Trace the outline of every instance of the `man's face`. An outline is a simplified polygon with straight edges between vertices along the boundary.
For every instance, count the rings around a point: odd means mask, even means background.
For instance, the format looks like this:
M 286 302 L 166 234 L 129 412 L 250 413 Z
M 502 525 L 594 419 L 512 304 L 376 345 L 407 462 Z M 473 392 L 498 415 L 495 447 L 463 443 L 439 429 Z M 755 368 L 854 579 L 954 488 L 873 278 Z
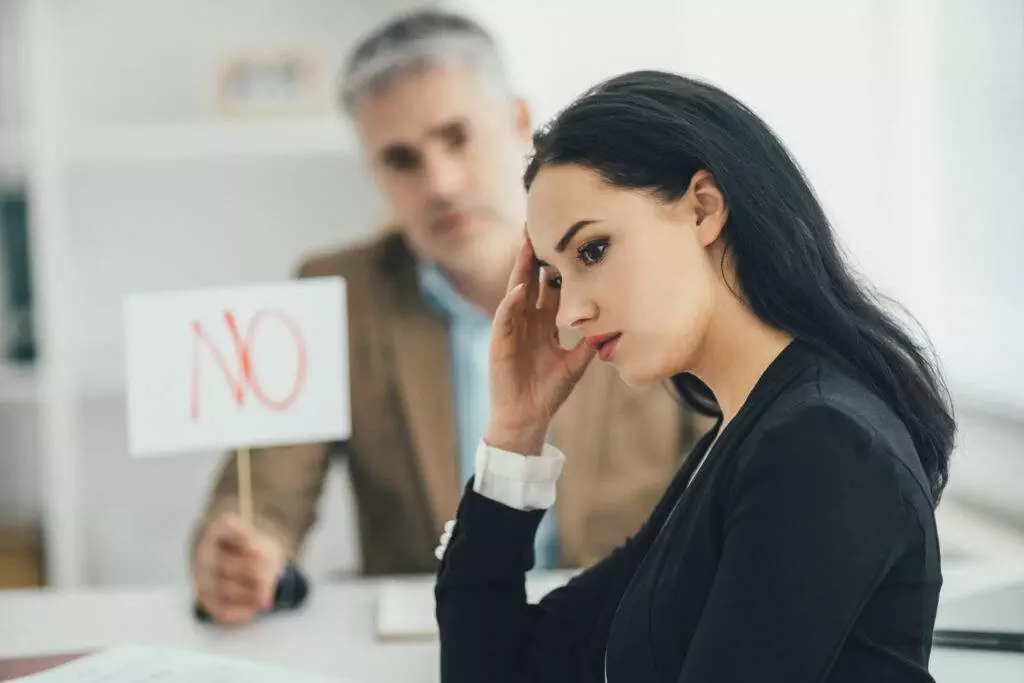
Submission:
M 525 105 L 488 89 L 479 75 L 468 67 L 454 65 L 433 67 L 401 76 L 386 88 L 364 94 L 358 102 L 354 114 L 370 166 L 396 220 L 420 257 L 458 271 L 489 266 L 496 251 L 505 251 L 511 237 L 518 237 L 525 219 L 525 196 L 521 179 L 524 155 L 529 151 L 531 126 Z

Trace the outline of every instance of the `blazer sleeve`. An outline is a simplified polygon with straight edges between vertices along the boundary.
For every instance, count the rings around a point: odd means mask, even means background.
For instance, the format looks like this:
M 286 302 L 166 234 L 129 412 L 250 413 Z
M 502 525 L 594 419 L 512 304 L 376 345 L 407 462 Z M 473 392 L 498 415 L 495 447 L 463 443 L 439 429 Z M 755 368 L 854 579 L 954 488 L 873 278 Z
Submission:
M 457 513 L 457 520 L 441 565 L 435 590 L 441 646 L 441 678 L 445 683 L 568 682 L 582 680 L 589 648 L 597 635 L 607 630 L 609 606 L 614 607 L 635 565 L 644 530 L 599 563 L 575 577 L 567 585 L 548 594 L 537 606 L 526 603 L 525 574 L 533 566 L 533 538 L 545 510 L 524 511 L 508 507 L 473 491 L 473 480 L 468 483 Z
M 767 429 L 738 469 L 725 510 L 723 549 L 713 585 L 679 677 L 680 683 L 736 683 L 754 680 L 812 683 L 824 681 L 858 614 L 915 532 L 916 516 L 904 497 L 896 459 L 883 451 L 874 434 L 837 409 L 826 405 L 799 409 L 795 415 Z

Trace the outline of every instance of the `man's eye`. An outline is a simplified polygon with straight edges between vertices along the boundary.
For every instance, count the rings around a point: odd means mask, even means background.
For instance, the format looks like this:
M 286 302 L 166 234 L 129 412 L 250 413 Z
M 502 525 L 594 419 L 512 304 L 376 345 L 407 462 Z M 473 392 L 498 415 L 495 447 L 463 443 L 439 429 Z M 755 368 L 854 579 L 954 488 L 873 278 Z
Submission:
M 385 163 L 393 169 L 401 171 L 409 171 L 418 168 L 420 161 L 419 155 L 413 150 L 402 147 L 397 147 L 389 150 L 384 154 Z
M 601 239 L 593 241 L 581 246 L 577 251 L 579 261 L 585 265 L 590 266 L 595 265 L 601 261 L 604 257 L 609 243 L 607 239 Z
M 450 148 L 458 150 L 463 148 L 467 144 L 469 135 L 466 125 L 460 124 L 452 124 L 445 127 L 442 133 Z

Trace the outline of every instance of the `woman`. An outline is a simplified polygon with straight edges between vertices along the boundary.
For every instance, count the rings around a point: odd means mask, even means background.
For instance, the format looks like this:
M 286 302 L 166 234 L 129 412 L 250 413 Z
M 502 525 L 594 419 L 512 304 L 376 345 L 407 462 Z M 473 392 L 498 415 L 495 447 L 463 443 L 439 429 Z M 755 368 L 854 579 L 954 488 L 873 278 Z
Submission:
M 933 508 L 947 480 L 955 426 L 943 384 L 927 356 L 844 264 L 828 221 L 806 180 L 769 128 L 739 102 L 713 87 L 667 73 L 639 72 L 612 79 L 583 96 L 535 138 L 535 155 L 527 169 L 528 237 L 495 320 L 491 356 L 491 420 L 455 522 L 446 528 L 436 594 L 444 682 L 573 681 L 718 683 L 747 682 L 931 681 L 927 668 L 941 576 Z M 717 425 L 696 447 L 641 530 L 611 555 L 532 607 L 524 599 L 524 573 L 532 566 L 532 535 L 554 495 L 564 456 L 543 443 L 549 421 L 595 354 L 634 385 L 670 377 L 686 401 L 718 416 Z M 578 346 L 565 351 L 556 339 L 556 324 L 587 336 Z

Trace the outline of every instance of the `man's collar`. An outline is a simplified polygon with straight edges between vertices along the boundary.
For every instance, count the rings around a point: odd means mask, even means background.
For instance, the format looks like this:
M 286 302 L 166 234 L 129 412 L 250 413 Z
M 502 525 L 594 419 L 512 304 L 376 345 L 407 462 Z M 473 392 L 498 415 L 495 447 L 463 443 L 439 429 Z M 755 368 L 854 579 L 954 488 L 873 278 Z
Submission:
M 421 261 L 416 255 L 403 231 L 397 225 L 380 231 L 384 233 L 380 264 L 381 268 L 392 278 L 396 278 L 401 281 L 403 290 L 415 282 L 422 300 L 428 307 L 449 320 L 454 319 L 490 324 L 491 316 L 464 297 L 457 291 L 436 263 Z
M 437 312 L 443 315 L 449 320 L 453 319 L 484 324 L 490 324 L 490 317 L 480 308 L 461 295 L 454 287 L 436 263 L 420 262 L 417 267 L 420 290 L 426 304 Z

